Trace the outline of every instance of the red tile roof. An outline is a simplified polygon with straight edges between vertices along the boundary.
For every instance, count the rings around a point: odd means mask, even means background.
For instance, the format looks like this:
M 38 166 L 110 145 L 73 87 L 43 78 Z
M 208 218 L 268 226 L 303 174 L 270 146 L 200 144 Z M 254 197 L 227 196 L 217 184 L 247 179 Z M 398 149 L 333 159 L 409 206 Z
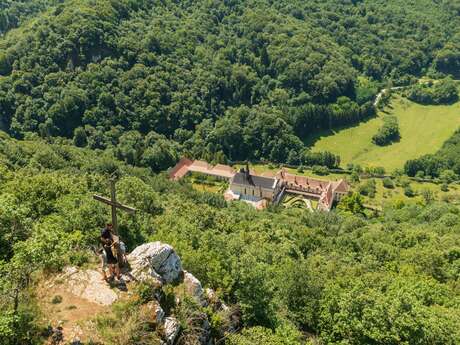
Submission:
M 333 188 L 334 188 L 334 192 L 347 193 L 349 189 L 349 185 L 348 184 L 345 180 L 342 179 L 336 182 L 335 181 Z
M 169 172 L 169 178 L 173 180 L 177 180 L 181 178 L 187 174 L 189 170 L 188 171 L 188 167 L 193 163 L 193 161 L 187 158 L 183 157 L 179 161 Z
M 219 177 L 230 178 L 234 176 L 236 172 L 232 167 L 220 164 L 213 166 L 204 161 L 196 160 L 191 160 L 186 158 L 182 158 L 169 172 L 169 178 L 173 180 L 178 180 L 185 176 L 189 172 L 196 172 Z

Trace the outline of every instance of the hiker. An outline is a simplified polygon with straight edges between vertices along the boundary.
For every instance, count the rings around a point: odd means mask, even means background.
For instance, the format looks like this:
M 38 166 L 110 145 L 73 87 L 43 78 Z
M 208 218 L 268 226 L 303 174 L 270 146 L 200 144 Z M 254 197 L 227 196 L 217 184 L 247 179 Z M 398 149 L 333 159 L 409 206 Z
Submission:
M 113 230 L 113 226 L 111 223 L 107 223 L 105 228 L 101 230 L 101 242 L 105 241 L 103 240 L 107 238 L 108 238 L 112 239 L 115 245 L 116 250 L 120 252 L 119 260 L 120 259 L 122 259 L 122 262 L 120 262 L 121 266 L 127 263 L 126 248 L 126 247 L 125 243 L 121 241 L 120 237 L 114 234 Z
M 105 228 L 101 230 L 101 234 L 100 239 L 103 247 L 101 251 L 100 251 L 103 279 L 107 281 L 106 268 L 108 266 L 110 275 L 109 279 L 113 279 L 114 275 L 118 280 L 121 277 L 119 265 L 117 257 L 117 252 L 119 245 L 119 241 L 118 237 L 113 234 L 113 227 L 111 223 L 107 223 Z
M 104 227 L 101 231 L 101 242 L 103 243 L 105 239 L 113 239 L 113 226 L 111 223 L 107 223 L 105 229 Z

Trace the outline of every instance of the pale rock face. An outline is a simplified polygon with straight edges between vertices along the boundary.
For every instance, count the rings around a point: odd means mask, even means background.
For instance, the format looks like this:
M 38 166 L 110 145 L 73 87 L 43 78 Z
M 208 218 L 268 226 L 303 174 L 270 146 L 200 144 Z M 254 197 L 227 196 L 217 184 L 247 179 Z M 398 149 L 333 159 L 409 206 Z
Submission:
M 207 301 L 212 305 L 214 310 L 217 311 L 229 311 L 230 309 L 226 304 L 221 301 L 214 290 L 209 288 L 206 288 L 205 293 Z
M 150 302 L 143 306 L 144 312 L 148 315 L 150 322 L 151 322 L 157 325 L 161 324 L 164 320 L 165 314 L 164 310 L 161 307 L 158 301 L 155 300 Z
M 132 275 L 139 280 L 143 280 L 148 277 L 160 278 L 165 283 L 172 283 L 180 280 L 183 274 L 181 260 L 174 250 L 170 245 L 159 242 L 153 242 L 151 243 L 147 243 L 137 247 L 129 254 L 128 259 L 132 269 Z
M 218 299 L 218 297 L 216 293 L 213 289 L 209 288 L 206 288 L 205 291 L 206 297 L 210 303 L 215 303 Z
M 164 320 L 164 330 L 166 343 L 169 345 L 173 345 L 180 331 L 180 325 L 178 321 L 173 317 L 166 317 Z
M 81 271 L 75 267 L 69 267 L 64 270 L 62 277 L 66 282 L 65 287 L 74 295 L 95 303 L 106 306 L 110 305 L 118 299 L 118 295 L 108 286 L 106 282 L 101 279 L 102 277 L 101 273 L 95 270 L 87 270 Z
M 184 271 L 184 281 L 185 291 L 188 295 L 192 297 L 199 303 L 203 305 L 207 303 L 206 302 L 204 298 L 204 292 L 200 281 L 194 276 L 190 273 L 186 271 Z

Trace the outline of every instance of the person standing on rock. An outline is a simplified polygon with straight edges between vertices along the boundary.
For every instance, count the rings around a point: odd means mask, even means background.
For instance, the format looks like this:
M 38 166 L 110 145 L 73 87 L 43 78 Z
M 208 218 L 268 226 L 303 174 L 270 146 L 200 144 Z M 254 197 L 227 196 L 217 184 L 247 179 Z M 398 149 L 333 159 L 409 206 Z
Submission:
M 102 259 L 103 260 L 105 259 L 107 264 L 109 268 L 109 272 L 110 276 L 109 279 L 113 279 L 115 275 L 119 281 L 121 276 L 116 253 L 116 248 L 117 244 L 115 243 L 114 238 L 112 231 L 112 224 L 107 224 L 105 228 L 101 232 L 101 237 L 100 237 L 103 248 Z M 103 276 L 106 277 L 104 267 L 103 269 Z

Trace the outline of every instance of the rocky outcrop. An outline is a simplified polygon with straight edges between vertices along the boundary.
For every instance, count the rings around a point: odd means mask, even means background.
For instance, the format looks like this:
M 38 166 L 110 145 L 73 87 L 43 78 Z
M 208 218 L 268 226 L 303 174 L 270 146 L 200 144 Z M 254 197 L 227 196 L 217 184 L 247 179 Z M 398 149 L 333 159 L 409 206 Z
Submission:
M 65 282 L 64 287 L 66 289 L 74 295 L 95 303 L 106 306 L 110 305 L 118 299 L 117 293 L 107 285 L 107 283 L 100 278 L 102 278 L 101 273 L 95 270 L 80 270 L 76 267 L 67 267 L 59 278 Z
M 205 291 L 206 301 L 207 301 L 209 305 L 211 305 L 214 311 L 229 311 L 230 309 L 227 305 L 220 300 L 216 293 L 213 289 L 207 288 Z
M 157 300 L 154 300 L 149 302 L 141 307 L 141 313 L 143 314 L 143 318 L 153 325 L 157 326 L 163 323 L 165 315 L 165 313 L 160 304 Z
M 150 242 L 137 247 L 128 256 L 128 261 L 130 264 L 132 270 L 131 274 L 138 280 L 145 280 L 151 278 L 151 277 L 161 279 L 162 282 L 167 284 L 176 282 L 181 279 L 183 274 L 181 260 L 174 250 L 170 245 L 159 242 Z
M 183 271 L 180 258 L 170 245 L 159 242 L 153 242 L 144 244 L 134 249 L 128 256 L 128 260 L 131 271 L 126 270 L 123 275 L 123 281 L 141 281 L 149 287 L 149 302 L 139 306 L 141 319 L 146 321 L 152 328 L 157 330 L 165 345 L 175 345 L 181 331 L 181 324 L 173 315 L 169 315 L 164 310 L 170 310 L 171 306 L 163 310 L 161 303 L 165 302 L 165 294 L 163 288 L 164 284 L 183 283 L 175 287 L 175 302 L 177 307 L 181 304 L 183 295 L 191 296 L 201 306 L 210 306 L 216 311 L 227 311 L 229 308 L 219 300 L 216 293 L 210 289 L 204 290 L 200 281 L 191 272 Z M 120 294 L 104 281 L 100 272 L 95 270 L 81 270 L 75 267 L 68 267 L 60 277 L 72 294 L 98 304 L 108 306 L 117 300 Z M 211 328 L 207 314 L 196 308 L 190 316 L 186 316 L 182 322 L 186 322 L 184 337 L 192 336 L 199 344 L 208 345 L 211 338 Z
M 204 292 L 200 281 L 194 276 L 190 273 L 186 271 L 184 271 L 184 277 L 183 282 L 185 290 L 186 293 L 194 299 L 198 303 L 204 306 L 207 305 L 207 301 L 204 297 Z
M 166 341 L 166 344 L 171 345 L 173 345 L 180 331 L 180 325 L 177 319 L 173 317 L 166 317 L 164 320 L 164 337 Z

